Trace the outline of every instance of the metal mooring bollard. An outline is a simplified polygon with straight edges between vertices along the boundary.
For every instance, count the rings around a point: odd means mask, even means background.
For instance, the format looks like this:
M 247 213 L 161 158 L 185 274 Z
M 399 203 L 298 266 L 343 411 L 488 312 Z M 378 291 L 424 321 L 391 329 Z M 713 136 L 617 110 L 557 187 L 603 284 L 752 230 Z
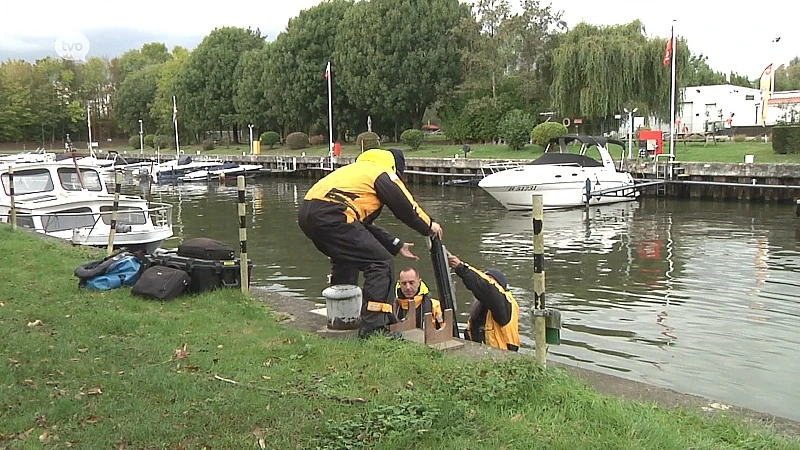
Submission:
M 327 322 L 327 328 L 334 330 L 349 330 L 358 329 L 360 325 L 360 315 L 362 303 L 362 293 L 360 287 L 353 285 L 334 285 L 323 290 L 322 294 L 326 300 Z

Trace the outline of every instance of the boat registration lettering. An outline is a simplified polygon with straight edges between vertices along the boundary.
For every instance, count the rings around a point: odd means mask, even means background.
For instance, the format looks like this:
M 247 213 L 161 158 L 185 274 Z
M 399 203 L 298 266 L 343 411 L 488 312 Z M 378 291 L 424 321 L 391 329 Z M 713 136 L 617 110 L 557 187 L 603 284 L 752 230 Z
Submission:
M 533 185 L 534 186 L 528 185 L 530 186 L 510 186 L 508 189 L 509 192 L 514 191 L 532 191 L 536 190 L 537 186 Z

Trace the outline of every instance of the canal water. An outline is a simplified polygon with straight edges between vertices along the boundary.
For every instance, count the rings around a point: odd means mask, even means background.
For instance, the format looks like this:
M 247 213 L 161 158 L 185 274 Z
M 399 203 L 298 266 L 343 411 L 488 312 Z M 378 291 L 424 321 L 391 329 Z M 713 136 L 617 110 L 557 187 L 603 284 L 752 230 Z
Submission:
M 785 417 L 800 420 L 800 340 L 800 219 L 794 216 L 794 206 L 646 198 L 632 203 L 544 213 L 546 304 L 563 312 L 562 345 L 550 347 L 550 359 Z M 414 185 L 410 186 L 422 207 L 443 225 L 445 246 L 463 260 L 479 268 L 497 267 L 505 272 L 523 313 L 520 322 L 524 346 L 532 346 L 531 317 L 533 258 L 531 212 L 509 212 L 478 188 Z M 303 235 L 296 224 L 296 210 L 311 182 L 307 180 L 267 179 L 248 185 L 248 250 L 254 265 L 251 284 L 278 293 L 322 302 L 321 291 L 327 286 L 328 262 Z M 207 236 L 238 246 L 237 191 L 235 185 L 214 183 L 154 187 L 153 198 L 174 204 L 175 237 L 164 246 L 175 247 L 182 239 Z M 415 264 L 435 290 L 426 239 L 400 224 L 387 208 L 377 222 L 413 244 L 420 261 L 416 263 L 398 256 L 396 267 Z M 470 298 L 463 285 L 457 280 L 458 315 L 463 323 Z

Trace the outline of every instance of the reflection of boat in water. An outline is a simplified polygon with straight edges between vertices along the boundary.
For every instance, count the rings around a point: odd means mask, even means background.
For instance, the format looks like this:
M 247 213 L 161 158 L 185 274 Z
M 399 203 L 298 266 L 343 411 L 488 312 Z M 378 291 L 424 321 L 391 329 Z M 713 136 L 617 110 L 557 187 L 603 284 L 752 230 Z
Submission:
M 634 200 L 638 195 L 632 176 L 626 172 L 618 172 L 609 152 L 608 146 L 611 142 L 624 148 L 620 141 L 598 136 L 570 135 L 552 138 L 544 154 L 532 162 L 508 168 L 508 163 L 503 163 L 502 170 L 492 173 L 481 180 L 477 184 L 509 210 L 531 210 L 532 193 L 542 194 L 544 208 L 566 208 L 584 205 L 588 194 L 590 205 L 622 202 Z M 570 152 L 568 144 L 578 141 L 580 148 L 574 153 Z M 599 154 L 596 158 L 588 155 Z
M 601 205 L 578 209 L 556 210 L 546 210 L 543 219 L 545 247 L 557 249 L 562 253 L 573 251 L 577 252 L 608 253 L 612 251 L 614 245 L 621 242 L 620 235 L 624 234 L 627 229 L 635 211 L 639 206 L 638 202 L 626 202 L 610 205 Z M 532 252 L 532 241 L 533 229 L 531 212 L 513 211 L 506 211 L 498 214 L 499 219 L 494 226 L 496 233 L 488 233 L 483 236 L 499 249 L 506 248 L 519 256 L 518 250 L 525 250 L 524 253 Z

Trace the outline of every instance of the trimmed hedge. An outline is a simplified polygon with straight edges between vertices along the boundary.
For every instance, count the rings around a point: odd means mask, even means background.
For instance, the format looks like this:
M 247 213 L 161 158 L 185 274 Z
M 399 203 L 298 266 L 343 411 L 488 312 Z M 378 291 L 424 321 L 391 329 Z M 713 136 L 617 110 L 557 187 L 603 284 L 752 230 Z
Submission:
M 424 138 L 424 134 L 421 130 L 415 129 L 408 129 L 403 131 L 400 137 L 402 142 L 407 145 L 413 150 L 417 150 L 420 146 Z
M 128 142 L 130 146 L 134 149 L 140 149 L 140 139 L 139 135 L 135 135 L 130 137 Z
M 779 154 L 796 153 L 800 153 L 800 126 L 775 126 L 772 130 L 772 146 L 774 151 Z
M 286 143 L 290 149 L 295 150 L 303 149 L 309 147 L 309 138 L 307 134 L 302 132 L 294 132 L 289 134 L 286 138 Z
M 364 151 L 378 147 L 379 136 L 373 132 L 365 132 L 360 134 L 359 134 L 356 140 L 356 144 L 359 151 L 362 147 L 362 141 L 363 143 L 363 149 Z
M 531 133 L 532 142 L 537 145 L 544 147 L 549 143 L 550 139 L 556 137 L 568 134 L 568 130 L 562 123 L 556 122 L 545 122 L 536 126 Z
M 280 142 L 280 136 L 277 132 L 273 131 L 267 131 L 262 133 L 260 137 L 261 144 L 266 146 L 270 149 L 272 149 L 274 145 Z

